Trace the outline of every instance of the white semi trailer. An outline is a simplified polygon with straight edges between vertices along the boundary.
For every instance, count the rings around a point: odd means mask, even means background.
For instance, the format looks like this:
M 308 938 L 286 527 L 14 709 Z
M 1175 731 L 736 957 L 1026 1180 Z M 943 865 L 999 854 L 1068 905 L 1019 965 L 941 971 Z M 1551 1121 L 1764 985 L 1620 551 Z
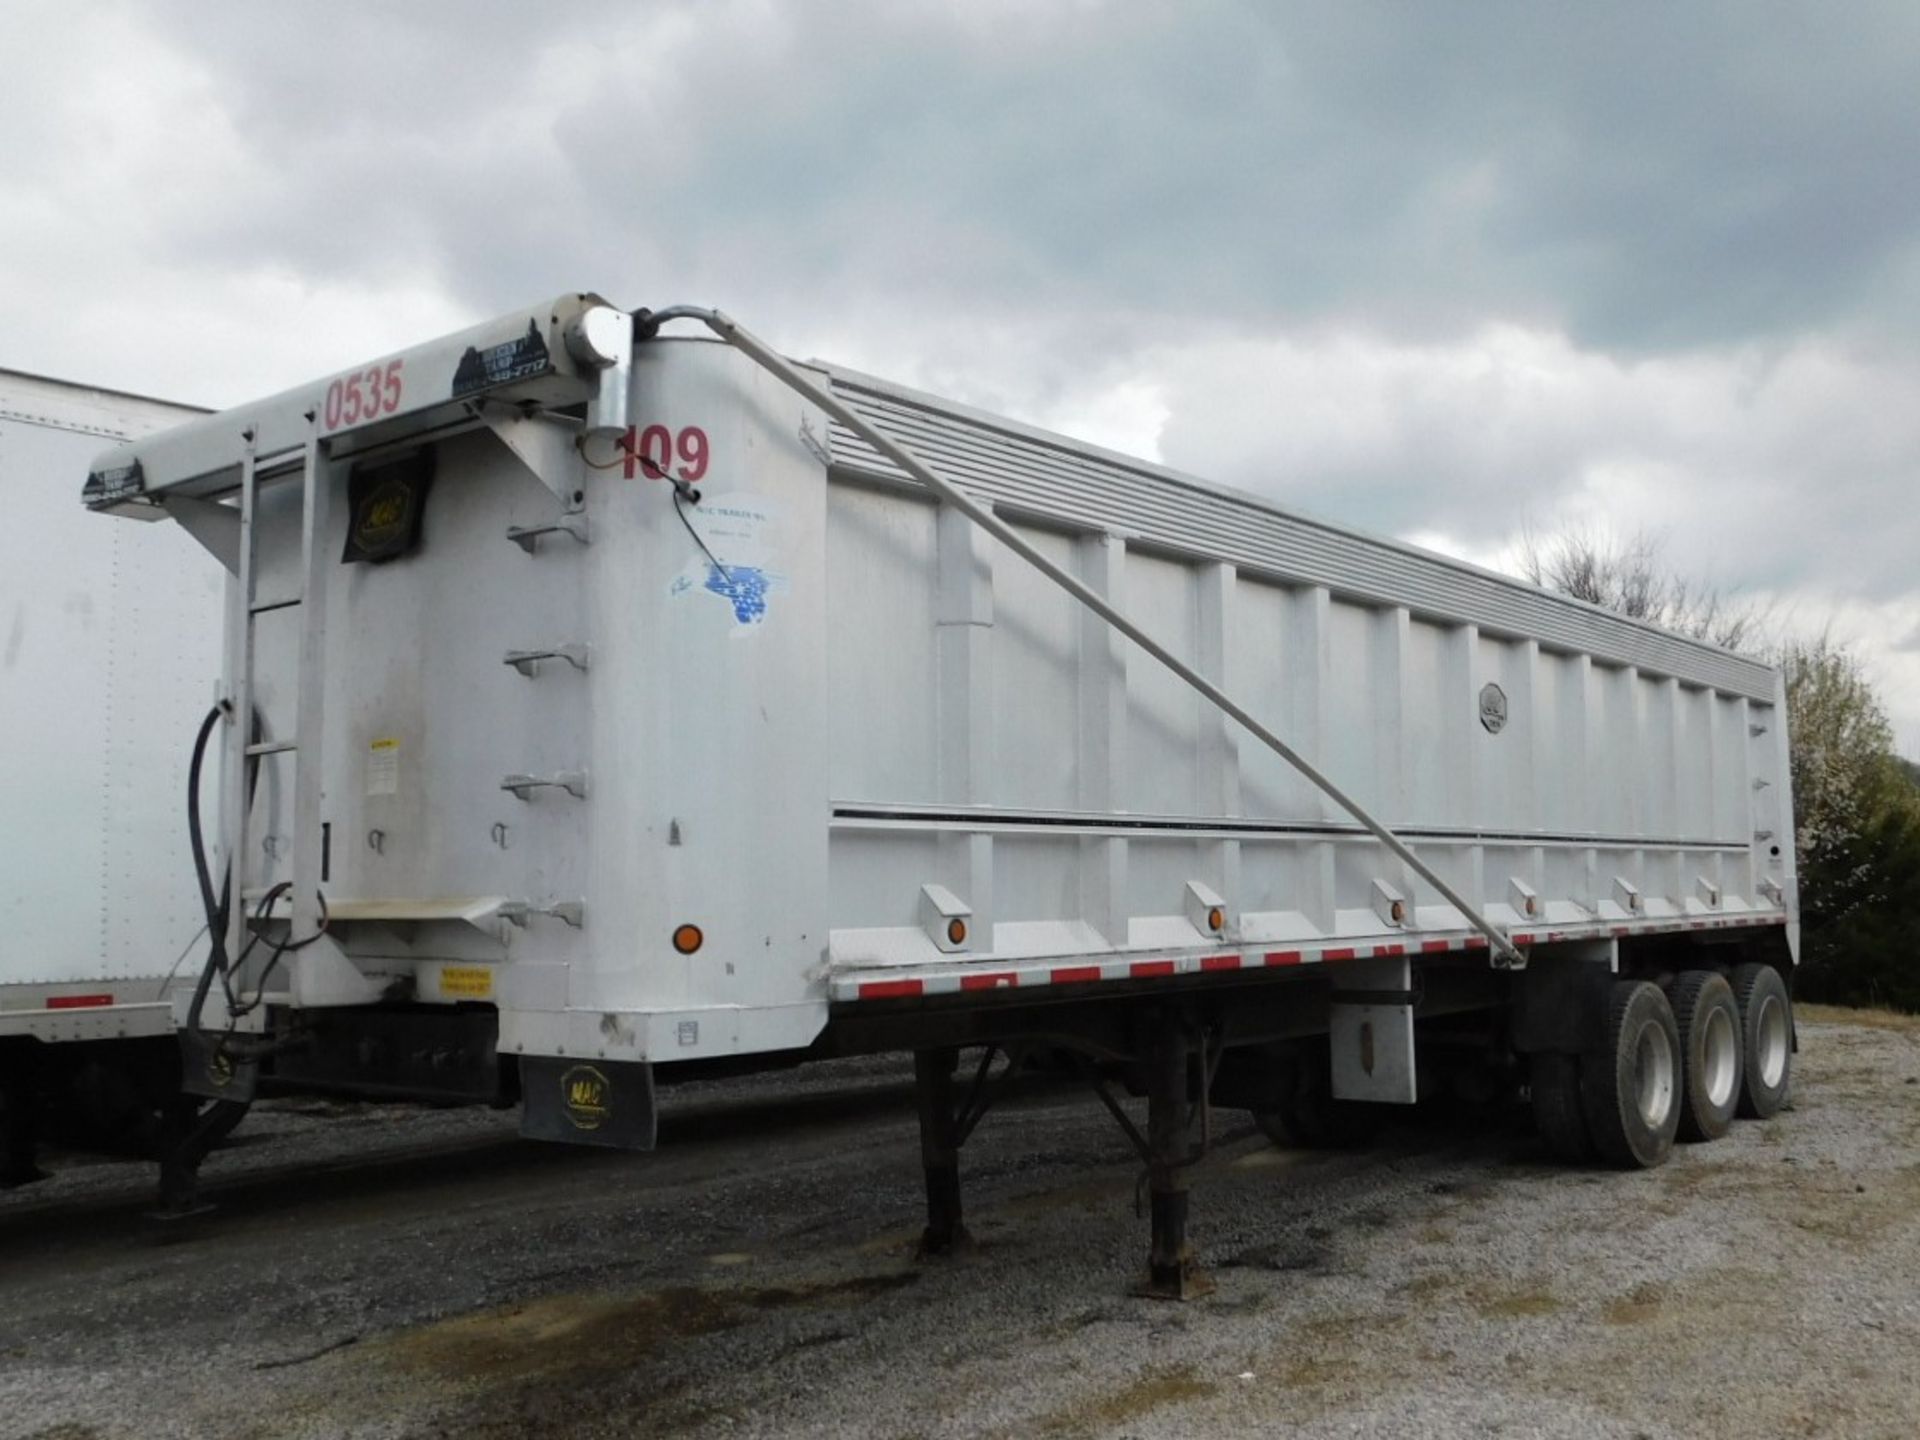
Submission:
M 170 967 L 185 957 L 203 920 L 184 853 L 187 746 L 219 678 L 222 571 L 174 527 L 99 527 L 72 506 L 72 475 L 100 446 L 179 424 L 202 412 L 192 408 L 0 369 L 0 483 L 9 519 L 0 536 L 0 1097 L 7 1135 L 0 1184 L 34 1178 L 33 1141 L 49 1130 L 67 1139 L 138 1145 L 178 1106 L 178 1054 L 168 993 Z
M 1187 1295 L 1201 1284 L 1184 1237 L 1191 1124 L 1214 1104 L 1248 1108 L 1281 1140 L 1328 1142 L 1419 1096 L 1449 1058 L 1512 1067 L 1557 1151 L 1624 1164 L 1658 1164 L 1680 1132 L 1706 1139 L 1786 1098 L 1797 916 L 1782 679 L 1765 665 L 1483 571 L 830 365 L 787 363 L 726 316 L 692 308 L 627 314 L 590 295 L 572 295 L 108 452 L 86 480 L 91 507 L 187 527 L 231 572 L 222 744 L 232 891 L 196 997 L 179 1008 L 193 1082 L 204 1094 L 244 1094 L 263 1066 L 283 1085 L 522 1104 L 527 1134 L 596 1144 L 651 1146 L 657 1081 L 721 1068 L 881 1050 L 916 1052 L 932 1250 L 961 1236 L 956 1148 L 995 1093 L 994 1050 L 1079 1054 L 1098 1089 L 1117 1078 L 1148 1094 L 1146 1134 L 1119 1115 L 1152 1174 L 1151 1291 Z M 957 1050 L 983 1050 L 972 1088 L 955 1097 Z

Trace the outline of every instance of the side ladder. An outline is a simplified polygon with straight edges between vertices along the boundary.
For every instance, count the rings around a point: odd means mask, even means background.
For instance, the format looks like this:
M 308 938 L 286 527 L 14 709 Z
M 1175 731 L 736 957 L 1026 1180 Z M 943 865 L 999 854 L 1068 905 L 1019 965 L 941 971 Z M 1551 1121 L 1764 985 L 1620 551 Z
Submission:
M 248 771 L 283 755 L 290 770 L 278 790 L 291 795 L 284 879 L 288 881 L 289 942 L 303 945 L 290 977 L 293 997 L 298 1003 L 350 1003 L 373 998 L 372 987 L 331 940 L 316 937 L 323 923 L 321 892 L 326 879 L 326 837 L 323 816 L 322 755 L 326 603 L 335 465 L 316 427 L 297 451 L 261 456 L 254 431 L 247 432 L 241 461 L 237 570 L 230 615 L 227 670 L 232 711 L 228 718 L 224 798 L 229 892 L 234 898 L 227 921 L 227 953 L 236 964 L 246 945 L 259 893 L 248 893 L 245 881 L 256 846 Z M 301 616 L 294 680 L 292 732 L 284 735 L 254 735 L 259 624 L 263 616 L 296 607 Z M 301 499 L 298 587 L 292 594 L 262 598 L 259 592 L 259 499 L 264 487 L 297 484 Z M 297 455 L 296 468 L 282 469 L 288 453 Z

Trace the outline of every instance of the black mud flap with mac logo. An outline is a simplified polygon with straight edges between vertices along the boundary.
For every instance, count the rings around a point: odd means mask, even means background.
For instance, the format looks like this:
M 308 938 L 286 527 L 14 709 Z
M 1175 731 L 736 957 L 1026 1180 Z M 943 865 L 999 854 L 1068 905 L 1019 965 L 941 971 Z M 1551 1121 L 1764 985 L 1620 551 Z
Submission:
M 525 1057 L 520 1060 L 522 1099 L 521 1134 L 529 1138 L 633 1150 L 652 1150 L 657 1141 L 657 1108 L 652 1064 L 643 1062 L 573 1061 L 564 1057 Z

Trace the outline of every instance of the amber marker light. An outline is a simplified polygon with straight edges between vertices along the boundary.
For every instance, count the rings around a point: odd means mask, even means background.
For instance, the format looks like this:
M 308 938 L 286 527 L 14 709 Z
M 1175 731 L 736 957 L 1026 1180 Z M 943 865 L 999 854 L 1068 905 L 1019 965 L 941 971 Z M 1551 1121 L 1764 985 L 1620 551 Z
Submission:
M 946 932 L 949 943 L 957 946 L 965 943 L 967 938 L 967 926 L 964 920 L 956 917 L 949 920 L 946 928 Z
M 1217 906 L 1209 909 L 1207 913 L 1207 922 L 1210 929 L 1214 931 L 1220 931 L 1223 927 L 1225 918 L 1223 909 Z
M 675 950 L 682 955 L 690 955 L 698 951 L 704 942 L 704 935 L 700 927 L 692 924 L 682 924 L 673 931 L 672 942 Z

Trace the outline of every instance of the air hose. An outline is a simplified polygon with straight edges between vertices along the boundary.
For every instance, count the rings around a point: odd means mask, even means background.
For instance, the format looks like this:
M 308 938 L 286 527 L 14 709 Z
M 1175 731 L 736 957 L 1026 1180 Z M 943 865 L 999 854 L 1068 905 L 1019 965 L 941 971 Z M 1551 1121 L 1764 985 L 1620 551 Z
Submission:
M 233 901 L 231 869 L 223 879 L 216 895 L 207 855 L 200 805 L 203 766 L 209 742 L 218 723 L 231 714 L 231 707 L 225 700 L 209 710 L 196 735 L 189 767 L 187 816 L 190 846 L 207 925 L 208 953 L 192 994 L 185 1028 L 196 1041 L 207 1044 L 203 1010 L 216 976 L 221 981 L 230 1017 L 242 1015 L 257 1007 L 264 999 L 267 978 L 282 955 L 312 943 L 326 932 L 326 913 L 323 896 L 321 926 L 312 937 L 296 942 L 269 942 L 272 951 L 251 1002 L 236 998 L 230 980 L 258 942 L 250 940 L 237 959 L 228 954 L 227 931 Z M 217 1052 L 238 1064 L 260 1060 L 286 1047 L 292 1037 L 273 1039 L 240 1038 L 229 1032 L 217 1042 Z M 255 908 L 255 920 L 266 921 L 279 897 L 291 888 L 282 881 L 269 889 Z M 258 760 L 250 757 L 245 772 L 246 804 L 251 807 L 258 775 Z M 252 715 L 252 738 L 258 740 L 263 727 L 257 708 Z

